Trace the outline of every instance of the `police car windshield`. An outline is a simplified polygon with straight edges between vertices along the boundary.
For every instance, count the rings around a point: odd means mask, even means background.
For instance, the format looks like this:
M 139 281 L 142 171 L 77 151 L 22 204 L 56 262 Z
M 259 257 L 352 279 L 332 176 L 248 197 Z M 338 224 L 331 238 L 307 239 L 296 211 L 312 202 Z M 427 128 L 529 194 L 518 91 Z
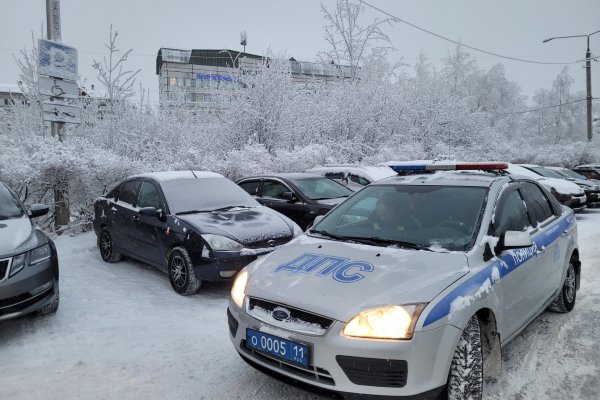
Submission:
M 224 178 L 202 178 L 198 179 L 184 179 L 162 182 L 161 185 L 169 207 L 171 214 L 195 212 L 206 212 L 216 210 L 225 210 L 232 207 L 255 207 L 259 206 L 255 199 L 240 187 L 229 180 Z
M 426 248 L 434 250 L 465 251 L 471 247 L 475 239 L 483 212 L 487 191 L 485 187 L 393 185 L 392 185 L 376 185 L 367 187 L 334 209 L 314 227 L 314 232 L 333 239 L 340 238 L 372 239 L 372 243 L 378 243 L 382 245 L 415 248 Z
M 341 184 L 325 177 L 316 177 L 312 178 L 304 178 L 290 179 L 302 193 L 311 200 L 332 199 L 332 198 L 347 197 L 354 193 L 353 192 Z
M 8 219 L 21 217 L 24 214 L 23 211 L 19 205 L 15 200 L 7 188 L 0 184 L 0 220 L 4 220 Z

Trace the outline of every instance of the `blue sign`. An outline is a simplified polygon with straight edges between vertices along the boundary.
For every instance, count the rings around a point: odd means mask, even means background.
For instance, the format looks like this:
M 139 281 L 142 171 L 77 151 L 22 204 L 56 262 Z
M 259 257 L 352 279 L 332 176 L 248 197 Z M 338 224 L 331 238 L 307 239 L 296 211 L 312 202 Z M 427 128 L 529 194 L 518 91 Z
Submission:
M 38 73 L 42 75 L 74 81 L 77 81 L 78 69 L 78 52 L 76 48 L 67 46 L 57 42 L 42 39 L 38 39 Z
M 226 81 L 238 81 L 238 79 L 234 77 L 224 75 L 212 74 L 196 74 L 196 79 L 201 80 L 205 80 Z

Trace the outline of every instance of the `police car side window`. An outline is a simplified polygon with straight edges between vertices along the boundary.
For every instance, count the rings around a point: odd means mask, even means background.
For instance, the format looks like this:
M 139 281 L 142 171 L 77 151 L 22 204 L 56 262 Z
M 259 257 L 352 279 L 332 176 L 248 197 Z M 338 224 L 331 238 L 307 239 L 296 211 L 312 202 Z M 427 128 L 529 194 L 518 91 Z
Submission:
M 527 206 L 531 213 L 536 226 L 554 216 L 554 213 L 550 204 L 550 201 L 538 186 L 532 183 L 527 182 L 523 182 L 523 193 L 527 202 Z
M 498 209 L 496 211 L 496 219 L 494 222 L 494 234 L 498 237 L 507 231 L 527 231 L 531 226 L 523 198 L 521 196 L 517 190 L 513 190 L 500 200 Z
M 139 180 L 133 180 L 126 182 L 122 185 L 118 196 L 118 200 L 125 203 L 132 205 L 136 204 L 137 193 L 137 189 L 139 184 Z

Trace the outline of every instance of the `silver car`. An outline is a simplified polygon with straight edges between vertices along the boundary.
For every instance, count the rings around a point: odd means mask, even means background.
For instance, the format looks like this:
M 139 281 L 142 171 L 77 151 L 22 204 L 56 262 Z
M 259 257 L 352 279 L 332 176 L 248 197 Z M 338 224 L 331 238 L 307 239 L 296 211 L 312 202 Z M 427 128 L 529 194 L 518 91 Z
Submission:
M 259 370 L 321 389 L 340 393 L 432 399 L 441 395 L 453 399 L 481 399 L 484 377 L 497 377 L 501 370 L 501 349 L 547 308 L 564 313 L 574 308 L 581 269 L 578 252 L 576 219 L 573 211 L 562 205 L 537 181 L 504 173 L 507 164 L 416 165 L 398 167 L 419 170 L 440 169 L 446 171 L 389 178 L 369 185 L 338 206 L 304 234 L 277 251 L 259 259 L 240 272 L 233 286 L 227 314 L 231 340 L 243 359 Z

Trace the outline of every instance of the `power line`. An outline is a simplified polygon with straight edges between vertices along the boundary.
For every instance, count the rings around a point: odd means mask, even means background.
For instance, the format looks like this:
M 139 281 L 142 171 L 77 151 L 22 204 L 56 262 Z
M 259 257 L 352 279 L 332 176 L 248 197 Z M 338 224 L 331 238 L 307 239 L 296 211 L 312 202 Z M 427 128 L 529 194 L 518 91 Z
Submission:
M 397 17 L 381 9 L 374 6 L 363 0 L 357 0 L 361 3 L 391 18 L 392 19 L 410 26 L 416 29 L 439 38 L 460 46 L 479 52 L 501 58 L 527 63 L 549 65 L 557 65 L 576 64 L 581 61 L 561 62 L 547 62 L 523 59 L 514 57 L 507 56 L 468 45 L 462 43 L 436 33 Z
M 575 100 L 568 102 L 552 105 L 537 108 L 533 109 L 515 112 L 509 113 L 498 113 L 494 115 L 505 116 L 516 115 L 520 114 L 524 114 L 532 112 L 544 110 L 545 109 L 554 108 L 579 102 L 585 101 L 588 99 L 577 99 L 579 100 Z M 594 99 L 596 100 L 600 100 L 600 99 Z

